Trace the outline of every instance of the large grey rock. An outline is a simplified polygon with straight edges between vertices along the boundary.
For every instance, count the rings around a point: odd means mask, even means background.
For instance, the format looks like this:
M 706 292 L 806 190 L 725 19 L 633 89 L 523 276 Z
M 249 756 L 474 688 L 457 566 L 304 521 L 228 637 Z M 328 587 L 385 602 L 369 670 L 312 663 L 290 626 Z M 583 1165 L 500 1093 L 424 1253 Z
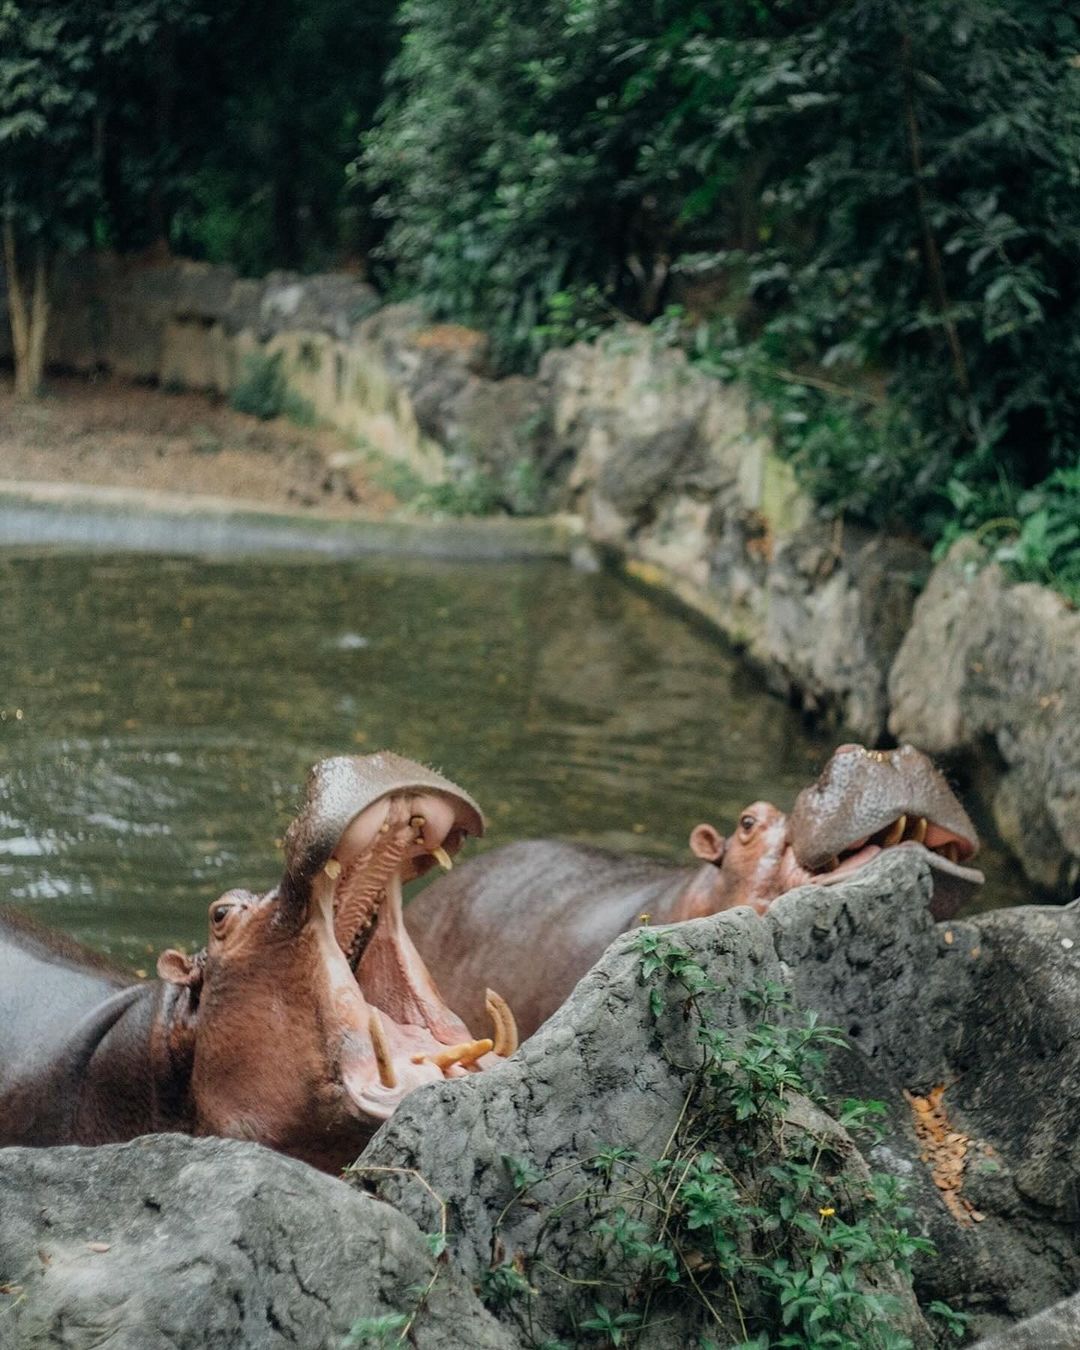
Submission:
M 850 729 L 873 744 L 881 736 L 889 713 L 888 673 L 910 623 L 916 595 L 930 561 L 927 551 L 913 541 L 875 534 L 863 529 L 810 524 L 778 542 L 764 582 L 767 602 L 764 643 L 771 683 L 808 712 L 830 710 Z
M 0 1149 L 0 1348 L 11 1350 L 63 1347 L 67 1350 L 297 1350 L 323 1350 L 341 1345 L 357 1320 L 413 1311 L 435 1268 L 423 1235 L 407 1217 L 321 1173 L 250 1143 L 161 1136 L 97 1148 Z M 442 1267 L 413 1329 L 412 1343 L 434 1349 L 467 1346 L 504 1350 L 517 1343 L 495 1325 L 457 1273 Z
M 911 857 L 891 855 L 844 885 L 799 890 L 781 898 L 763 919 L 744 908 L 678 927 L 678 940 L 705 964 L 722 989 L 713 999 L 712 1017 L 735 1033 L 748 1024 L 742 992 L 762 979 L 786 982 L 798 1003 L 848 1034 L 853 1050 L 835 1055 L 830 1080 L 834 1092 L 884 1100 L 890 1109 L 885 1138 L 867 1154 L 869 1165 L 907 1180 L 921 1230 L 934 1239 L 939 1255 L 916 1269 L 916 1287 L 923 1306 L 939 1298 L 972 1314 L 974 1331 L 987 1334 L 1072 1292 L 1080 1283 L 1080 1227 L 1076 1222 L 1080 1154 L 1074 1124 L 1080 1109 L 1080 1043 L 1071 1032 L 1080 1020 L 1080 910 L 1018 909 L 945 926 L 929 918 L 929 872 Z M 480 1279 L 498 1253 L 530 1255 L 541 1237 L 544 1266 L 526 1262 L 544 1334 L 566 1334 L 567 1290 L 546 1268 L 574 1273 L 583 1251 L 593 1249 L 590 1213 L 569 1207 L 549 1232 L 544 1217 L 592 1181 L 583 1161 L 610 1146 L 628 1147 L 649 1158 L 661 1155 L 685 1103 L 686 1079 L 671 1066 L 694 1062 L 693 1025 L 675 1002 L 654 1026 L 637 975 L 637 959 L 622 938 L 580 984 L 568 1004 L 504 1067 L 467 1083 L 437 1086 L 411 1097 L 371 1143 L 362 1162 L 415 1167 L 447 1201 L 454 1219 L 454 1257 L 472 1279 Z M 924 1093 L 942 1083 L 953 1129 L 970 1137 L 963 1193 L 985 1218 L 964 1228 L 946 1207 L 922 1157 L 903 1092 Z M 551 1177 L 536 1188 L 537 1207 L 511 1206 L 493 1226 L 514 1195 L 502 1155 L 515 1156 Z M 378 1178 L 378 1194 L 429 1224 L 431 1199 L 407 1177 Z M 656 1345 L 693 1343 L 694 1323 L 686 1311 L 654 1332 Z M 926 1334 L 909 1304 L 907 1328 L 919 1344 Z
M 995 822 L 1033 880 L 1063 896 L 1075 896 L 1080 880 L 1080 616 L 1058 595 L 1039 585 L 1009 585 L 998 566 L 980 567 L 980 551 L 963 543 L 938 565 L 915 609 L 913 624 L 895 660 L 890 679 L 892 732 L 931 752 L 994 745 L 1004 769 L 993 802 Z
M 1031 1318 L 988 1338 L 979 1341 L 971 1350 L 1075 1350 L 1080 1344 L 1080 1294 L 1056 1304 Z

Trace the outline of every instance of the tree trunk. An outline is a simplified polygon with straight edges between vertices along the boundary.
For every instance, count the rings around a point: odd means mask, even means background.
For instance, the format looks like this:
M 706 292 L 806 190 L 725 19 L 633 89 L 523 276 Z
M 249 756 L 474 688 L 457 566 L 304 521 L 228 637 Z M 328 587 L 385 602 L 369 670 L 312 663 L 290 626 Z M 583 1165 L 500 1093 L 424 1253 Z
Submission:
M 40 395 L 43 379 L 49 309 L 47 268 L 44 248 L 40 243 L 36 244 L 31 294 L 28 302 L 23 278 L 20 274 L 13 227 L 10 221 L 5 221 L 3 229 L 4 258 L 8 289 L 9 310 L 15 362 L 15 395 L 21 399 L 33 399 Z

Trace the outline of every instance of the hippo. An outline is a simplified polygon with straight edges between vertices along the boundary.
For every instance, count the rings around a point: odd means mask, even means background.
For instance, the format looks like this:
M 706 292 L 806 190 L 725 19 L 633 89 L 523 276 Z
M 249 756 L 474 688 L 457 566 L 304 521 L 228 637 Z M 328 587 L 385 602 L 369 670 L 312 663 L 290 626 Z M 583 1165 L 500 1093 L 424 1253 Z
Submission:
M 254 1140 L 333 1173 L 352 1161 L 408 1092 L 425 1083 L 477 1073 L 511 1055 L 518 1041 L 513 1016 L 498 993 L 485 996 L 495 1035 L 478 1039 L 444 1002 L 402 924 L 402 884 L 456 854 L 467 836 L 484 832 L 481 812 L 467 792 L 430 769 L 391 753 L 323 760 L 309 774 L 303 807 L 287 831 L 283 880 L 267 894 L 228 890 L 210 905 L 208 945 L 194 956 L 168 949 L 157 958 L 157 981 L 138 981 L 72 941 L 5 912 L 0 926 L 0 1145 L 102 1144 L 162 1130 Z
M 516 1020 L 522 1036 L 529 1036 L 565 1000 L 576 983 L 617 935 L 641 923 L 665 924 L 703 916 L 744 904 L 762 913 L 782 894 L 804 884 L 829 885 L 850 877 L 887 847 L 914 850 L 929 861 L 936 881 L 932 908 L 935 918 L 950 918 L 983 874 L 965 865 L 977 852 L 978 836 L 964 809 L 930 759 L 909 745 L 883 752 L 848 743 L 835 751 L 816 782 L 800 792 L 789 816 L 768 802 L 756 802 L 742 810 L 733 833 L 725 839 L 711 824 L 699 824 L 690 832 L 690 849 L 704 865 L 686 868 L 571 843 L 543 840 L 514 843 L 495 850 L 441 878 L 406 908 L 406 926 L 451 1006 L 468 1021 L 479 1010 L 472 986 L 490 978 L 513 990 Z

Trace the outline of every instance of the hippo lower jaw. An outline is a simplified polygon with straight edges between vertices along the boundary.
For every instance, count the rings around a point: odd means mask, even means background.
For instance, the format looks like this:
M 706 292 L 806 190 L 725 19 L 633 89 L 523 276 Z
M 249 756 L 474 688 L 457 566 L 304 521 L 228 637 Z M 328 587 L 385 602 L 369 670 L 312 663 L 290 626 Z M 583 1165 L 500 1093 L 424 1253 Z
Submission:
M 845 881 L 885 853 L 912 852 L 923 858 L 934 875 L 933 897 L 930 907 L 932 916 L 939 921 L 952 918 L 970 896 L 975 887 L 983 885 L 986 878 L 980 870 L 962 865 L 922 844 L 911 841 L 903 841 L 886 849 L 871 844 L 846 859 L 832 872 L 806 875 L 806 883 L 827 886 Z
M 449 854 L 460 846 L 462 833 L 452 805 L 446 798 L 428 794 L 380 800 L 352 820 L 312 889 L 311 915 L 324 961 L 332 976 L 337 1010 L 343 1023 L 339 1072 L 349 1111 L 360 1119 L 380 1122 L 390 1117 L 405 1095 L 419 1086 L 491 1067 L 517 1049 L 517 1031 L 511 1011 L 500 996 L 488 990 L 486 1004 L 494 1025 L 493 1037 L 474 1039 L 464 1022 L 447 1007 L 404 927 L 401 883 L 425 870 L 433 859 L 449 864 Z
M 885 852 L 915 852 L 927 862 L 935 877 L 931 913 L 935 919 L 950 919 L 968 898 L 974 888 L 983 884 L 985 879 L 981 871 L 965 865 L 959 860 L 969 858 L 975 849 L 974 841 L 926 816 L 913 813 L 900 814 L 868 835 L 853 840 L 824 862 L 816 855 L 804 863 L 797 856 L 798 838 L 787 846 L 780 868 L 780 893 L 801 885 L 829 886 L 849 879 Z

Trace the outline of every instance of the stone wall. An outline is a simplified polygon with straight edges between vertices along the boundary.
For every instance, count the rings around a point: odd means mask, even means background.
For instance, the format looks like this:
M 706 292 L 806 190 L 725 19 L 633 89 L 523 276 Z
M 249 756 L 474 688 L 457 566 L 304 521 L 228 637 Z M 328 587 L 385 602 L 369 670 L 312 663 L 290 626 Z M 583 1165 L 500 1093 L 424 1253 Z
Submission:
M 358 457 L 376 450 L 425 482 L 482 477 L 497 501 L 510 511 L 562 510 L 580 515 L 593 553 L 612 555 L 639 581 L 675 595 L 744 647 L 775 692 L 871 743 L 893 734 L 940 753 L 993 749 L 1006 775 L 988 788 L 999 828 L 1033 879 L 1066 897 L 1080 872 L 1080 744 L 1074 705 L 1080 696 L 1080 623 L 1051 592 L 1007 585 L 995 570 L 977 578 L 969 562 L 940 564 L 915 608 L 932 565 L 924 547 L 910 539 L 817 520 L 786 464 L 774 454 L 742 389 L 708 378 L 646 328 L 626 325 L 591 343 L 548 353 L 535 377 L 492 378 L 484 335 L 456 325 L 427 323 L 414 305 L 381 305 L 370 285 L 349 276 L 273 274 L 259 281 L 239 279 L 231 269 L 181 260 L 152 264 L 100 255 L 71 265 L 61 283 L 49 351 L 53 364 L 81 371 L 107 368 L 132 378 L 226 393 L 253 353 L 279 354 L 291 390 L 310 404 L 316 416 L 356 439 Z

